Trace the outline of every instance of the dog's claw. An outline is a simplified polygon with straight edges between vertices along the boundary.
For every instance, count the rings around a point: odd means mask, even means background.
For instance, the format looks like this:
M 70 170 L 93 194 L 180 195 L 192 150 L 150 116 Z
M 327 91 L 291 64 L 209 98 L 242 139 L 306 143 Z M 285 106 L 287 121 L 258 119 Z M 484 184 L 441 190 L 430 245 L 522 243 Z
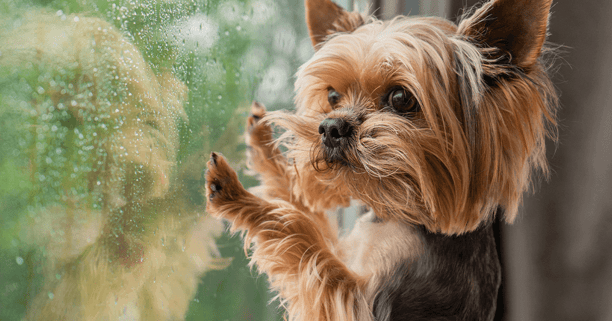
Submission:
M 256 101 L 253 101 L 250 112 L 248 122 L 249 127 L 251 127 L 254 125 L 265 115 L 266 109 L 264 105 Z
M 256 101 L 253 101 L 249 115 L 247 119 L 247 129 L 250 133 L 254 128 L 255 126 L 264 115 L 266 110 L 264 105 Z
M 229 165 L 224 157 L 219 153 L 211 152 L 210 159 L 207 164 L 208 167 L 205 174 L 206 182 L 206 194 L 208 202 L 207 207 L 209 211 L 214 212 L 214 207 L 225 202 L 233 200 L 236 195 L 240 194 L 244 189 L 240 183 L 235 172 Z
M 214 192 L 220 191 L 222 188 L 221 186 L 213 183 L 211 184 L 210 185 L 210 189 Z
M 251 115 L 256 118 L 259 119 L 263 117 L 266 111 L 266 109 L 264 105 L 256 101 L 253 101 L 251 108 Z
M 215 166 L 217 165 L 217 159 L 218 155 L 214 152 L 211 152 L 210 161 L 210 165 Z

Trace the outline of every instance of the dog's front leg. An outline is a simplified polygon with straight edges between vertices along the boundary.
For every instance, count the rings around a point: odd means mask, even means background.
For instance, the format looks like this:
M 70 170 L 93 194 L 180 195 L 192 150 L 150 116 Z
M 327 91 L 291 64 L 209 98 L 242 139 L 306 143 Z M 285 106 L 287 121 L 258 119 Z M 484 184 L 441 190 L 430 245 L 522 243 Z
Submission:
M 333 252 L 328 240 L 310 214 L 299 210 L 287 201 L 266 201 L 246 191 L 238 180 L 237 175 L 222 156 L 212 153 L 206 176 L 207 211 L 213 216 L 225 218 L 232 223 L 232 230 L 246 230 L 245 245 L 255 244 L 251 259 L 260 271 L 268 275 L 274 289 L 278 291 L 282 302 L 287 308 L 289 320 L 310 320 L 314 321 L 333 320 L 371 320 L 370 308 L 364 293 L 366 282 L 350 271 Z
M 259 175 L 262 184 L 250 190 L 257 195 L 266 199 L 280 199 L 290 203 L 298 210 L 302 212 L 308 212 L 312 218 L 316 220 L 318 225 L 326 238 L 336 243 L 337 238 L 337 228 L 329 223 L 326 213 L 321 209 L 314 211 L 309 208 L 305 201 L 304 195 L 295 192 L 293 188 L 296 180 L 295 170 L 290 166 L 288 161 L 278 148 L 273 143 L 273 138 L 272 129 L 269 123 L 261 120 L 266 114 L 266 109 L 264 105 L 253 101 L 249 117 L 247 118 L 245 140 L 247 147 L 247 165 Z
M 257 102 L 253 102 L 251 108 L 250 114 L 247 119 L 245 140 L 247 147 L 247 166 L 259 174 L 262 182 L 261 187 L 263 196 L 271 198 L 279 198 L 288 201 L 292 199 L 290 186 L 292 185 L 290 169 L 287 160 L 273 143 L 272 129 L 269 123 L 259 121 L 266 115 L 266 109 L 264 105 Z

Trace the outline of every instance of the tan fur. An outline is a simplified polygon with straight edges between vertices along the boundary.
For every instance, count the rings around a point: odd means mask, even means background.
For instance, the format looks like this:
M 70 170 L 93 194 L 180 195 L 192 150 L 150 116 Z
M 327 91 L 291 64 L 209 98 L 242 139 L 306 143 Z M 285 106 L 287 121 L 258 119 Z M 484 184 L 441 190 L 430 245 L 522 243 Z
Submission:
M 69 72 L 78 71 L 71 81 L 72 92 L 51 86 L 47 92 L 56 107 L 63 105 L 79 124 L 102 121 L 118 125 L 112 128 L 101 127 L 92 143 L 88 164 L 94 169 L 88 174 L 90 193 L 102 196 L 103 209 L 91 209 L 69 200 L 63 205 L 50 206 L 28 216 L 22 224 L 31 228 L 23 240 L 30 245 L 42 248 L 45 258 L 43 288 L 29 306 L 26 320 L 174 320 L 183 319 L 203 272 L 212 268 L 221 268 L 225 262 L 219 258 L 213 240 L 222 231 L 222 223 L 203 215 L 203 206 L 193 206 L 185 197 L 185 188 L 179 179 L 190 173 L 175 173 L 178 144 L 177 123 L 186 117 L 183 104 L 187 98 L 187 87 L 167 70 L 156 75 L 137 49 L 112 25 L 95 18 L 68 16 L 64 21 L 52 14 L 27 13 L 22 20 L 23 25 L 11 34 L 2 36 L 2 65 L 34 63 Z
M 322 0 L 313 0 L 308 3 L 305 8 L 306 12 L 306 20 L 311 40 L 314 47 L 323 42 L 329 34 L 339 31 L 351 31 L 363 24 L 365 17 L 357 12 L 349 13 L 345 12 L 341 7 L 330 1 Z
M 255 104 L 248 122 L 247 144 L 251 146 L 250 165 L 261 175 L 262 183 L 255 196 L 244 189 L 223 157 L 213 153 L 208 164 L 207 181 L 207 209 L 212 215 L 229 219 L 234 230 L 246 230 L 245 246 L 253 245 L 252 264 L 269 276 L 273 287 L 286 307 L 289 320 L 371 320 L 376 289 L 400 262 L 409 262 L 425 252 L 416 227 L 421 226 L 433 233 L 452 235 L 469 233 L 491 222 L 497 206 L 504 208 L 506 222 L 515 220 L 522 195 L 528 189 L 533 171 L 547 172 L 544 145 L 545 137 L 554 135 L 556 95 L 542 62 L 531 59 L 540 55 L 550 1 L 521 1 L 520 14 L 531 17 L 533 7 L 547 9 L 535 11 L 536 29 L 510 18 L 504 28 L 530 34 L 533 41 L 517 46 L 490 48 L 485 30 L 494 36 L 505 33 L 480 24 L 491 18 L 491 7 L 504 13 L 512 5 L 505 0 L 493 0 L 457 26 L 443 19 L 402 17 L 386 22 L 365 18 L 361 24 L 333 28 L 330 18 L 341 22 L 354 17 L 327 1 L 306 2 L 307 19 L 316 54 L 298 70 L 296 85 L 296 112 L 269 112 L 261 121 L 262 105 Z M 358 199 L 373 210 L 362 218 L 353 232 L 340 241 L 325 224 L 324 211 L 349 204 L 350 199 Z M 340 118 L 352 125 L 351 139 L 342 150 L 342 161 L 331 160 L 319 129 L 324 120 Z M 420 106 L 420 111 L 402 114 L 382 102 L 386 93 L 399 85 L 408 91 Z M 287 146 L 286 160 L 272 144 L 270 122 L 286 130 L 277 143 Z M 331 88 L 341 95 L 337 103 L 328 102 Z M 320 38 L 321 30 L 328 30 L 328 37 Z
M 551 100 L 555 98 L 554 89 L 539 66 L 529 75 L 533 82 L 509 81 L 507 86 L 485 91 L 479 71 L 483 70 L 479 51 L 461 36 L 450 37 L 443 29 L 432 28 L 429 22 L 416 19 L 397 19 L 392 23 L 371 23 L 350 34 L 340 34 L 331 39 L 298 73 L 297 90 L 297 111 L 296 115 L 272 114 L 268 119 L 287 129 L 295 138 L 289 157 L 295 159 L 296 164 L 321 163 L 320 152 L 321 145 L 311 146 L 320 137 L 315 129 L 326 116 L 346 115 L 342 109 L 332 111 L 327 103 L 326 88 L 330 86 L 346 95 L 344 104 L 352 106 L 355 113 L 365 115 L 365 120 L 359 129 L 360 141 L 348 157 L 358 159 L 357 168 L 318 172 L 314 175 L 336 187 L 345 186 L 345 182 L 367 180 L 371 177 L 382 177 L 386 179 L 365 184 L 348 185 L 359 187 L 351 193 L 356 198 L 364 194 L 374 198 L 366 203 L 383 216 L 392 215 L 412 223 L 425 224 L 430 230 L 448 233 L 460 233 L 475 229 L 480 222 L 488 220 L 498 203 L 505 206 L 507 221 L 512 222 L 516 214 L 521 195 L 529 185 L 528 177 L 532 167 L 546 171 L 543 141 L 547 133 L 546 124 L 554 119 Z M 424 118 L 412 122 L 394 115 L 373 112 L 384 89 L 397 82 L 411 90 L 421 105 Z M 474 115 L 457 115 L 461 101 L 453 101 L 444 93 L 461 91 L 463 86 L 468 88 Z M 453 76 L 456 58 L 468 66 L 460 66 L 470 83 L 458 83 Z M 466 133 L 459 117 L 475 117 L 473 133 Z M 406 52 L 405 43 L 413 44 L 414 49 Z M 389 213 L 381 207 L 396 209 L 396 213 Z M 407 182 L 405 175 L 414 179 Z

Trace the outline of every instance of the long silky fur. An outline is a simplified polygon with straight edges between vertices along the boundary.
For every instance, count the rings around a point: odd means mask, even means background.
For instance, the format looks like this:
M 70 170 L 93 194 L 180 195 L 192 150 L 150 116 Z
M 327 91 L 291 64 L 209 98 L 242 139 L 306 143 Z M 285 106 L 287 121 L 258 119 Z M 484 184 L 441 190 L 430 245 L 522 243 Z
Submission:
M 338 191 L 345 191 L 345 185 L 358 187 L 350 191 L 355 199 L 366 195 L 371 200 L 363 200 L 376 212 L 387 217 L 396 217 L 409 223 L 425 225 L 431 231 L 449 234 L 459 234 L 472 231 L 483 222 L 490 221 L 498 205 L 505 207 L 505 220 L 510 223 L 515 219 L 522 195 L 529 187 L 532 172 L 548 173 L 544 142 L 546 137 L 554 137 L 556 94 L 542 63 L 538 62 L 529 73 L 501 66 L 491 72 L 496 75 L 504 74 L 495 87 L 487 86 L 483 79 L 488 76 L 484 71 L 494 69 L 494 62 L 486 58 L 483 51 L 457 32 L 454 26 L 441 20 L 398 18 L 388 23 L 377 21 L 361 27 L 351 34 L 337 34 L 309 61 L 298 72 L 296 86 L 296 113 L 272 112 L 264 119 L 288 131 L 280 138 L 289 149 L 288 155 L 305 176 L 313 175 Z M 376 92 L 380 88 L 342 88 L 349 94 L 345 106 L 368 111 L 353 138 L 355 143 L 345 154 L 351 166 L 344 166 L 337 171 L 315 170 L 307 164 L 323 164 L 325 157 L 317 130 L 319 124 L 325 117 L 333 117 L 338 110 L 330 110 L 321 83 L 337 84 L 354 82 L 362 84 L 398 83 L 411 90 L 421 107 L 423 118 L 414 120 L 382 110 L 371 110 L 375 103 L 355 94 L 362 91 Z M 376 38 L 382 45 L 365 49 Z M 432 20 L 443 27 L 431 28 Z M 449 97 L 461 97 L 455 101 Z
M 245 190 L 223 157 L 213 154 L 207 171 L 207 209 L 212 215 L 230 220 L 233 230 L 245 230 L 245 246 L 253 249 L 251 264 L 270 277 L 271 285 L 286 309 L 288 320 L 362 320 L 451 319 L 470 320 L 492 319 L 501 275 L 490 224 L 495 215 L 514 221 L 523 192 L 528 189 L 533 172 L 547 173 L 544 145 L 546 136 L 554 137 L 556 94 L 542 61 L 529 62 L 541 52 L 527 51 L 529 57 L 512 57 L 505 51 L 487 47 L 482 37 L 489 21 L 486 10 L 514 8 L 508 0 L 494 0 L 457 26 L 445 20 L 433 18 L 399 18 L 386 22 L 364 17 L 363 25 L 345 24 L 332 33 L 333 24 L 315 25 L 321 21 L 315 9 L 324 6 L 347 19 L 334 3 L 323 0 L 307 0 L 307 19 L 316 53 L 296 74 L 296 112 L 275 111 L 266 114 L 256 104 L 248 123 L 249 166 L 261 175 L 262 185 L 250 192 Z M 350 199 L 358 199 L 373 210 L 360 218 L 350 235 L 338 240 L 336 228 L 325 218 L 325 211 L 349 204 Z M 340 118 L 352 128 L 342 149 L 325 148 L 318 127 L 327 118 Z M 410 92 L 419 109 L 402 113 L 393 110 L 382 100 L 397 85 Z M 533 5 L 539 10 L 547 6 L 525 0 L 517 0 L 528 13 Z M 330 88 L 343 95 L 333 107 L 327 100 Z M 273 145 L 271 124 L 286 130 Z M 537 41 L 544 38 L 541 21 L 536 31 Z M 287 146 L 286 155 L 280 154 L 280 144 Z

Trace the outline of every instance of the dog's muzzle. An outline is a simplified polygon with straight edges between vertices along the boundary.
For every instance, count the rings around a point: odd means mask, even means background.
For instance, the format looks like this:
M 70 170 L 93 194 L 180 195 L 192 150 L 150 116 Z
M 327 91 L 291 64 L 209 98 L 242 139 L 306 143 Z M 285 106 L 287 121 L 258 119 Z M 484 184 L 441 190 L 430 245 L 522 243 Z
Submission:
M 352 126 L 349 122 L 342 118 L 325 118 L 320 124 L 318 131 L 322 136 L 322 142 L 328 149 L 333 150 L 340 150 L 347 146 L 348 142 L 353 130 Z

